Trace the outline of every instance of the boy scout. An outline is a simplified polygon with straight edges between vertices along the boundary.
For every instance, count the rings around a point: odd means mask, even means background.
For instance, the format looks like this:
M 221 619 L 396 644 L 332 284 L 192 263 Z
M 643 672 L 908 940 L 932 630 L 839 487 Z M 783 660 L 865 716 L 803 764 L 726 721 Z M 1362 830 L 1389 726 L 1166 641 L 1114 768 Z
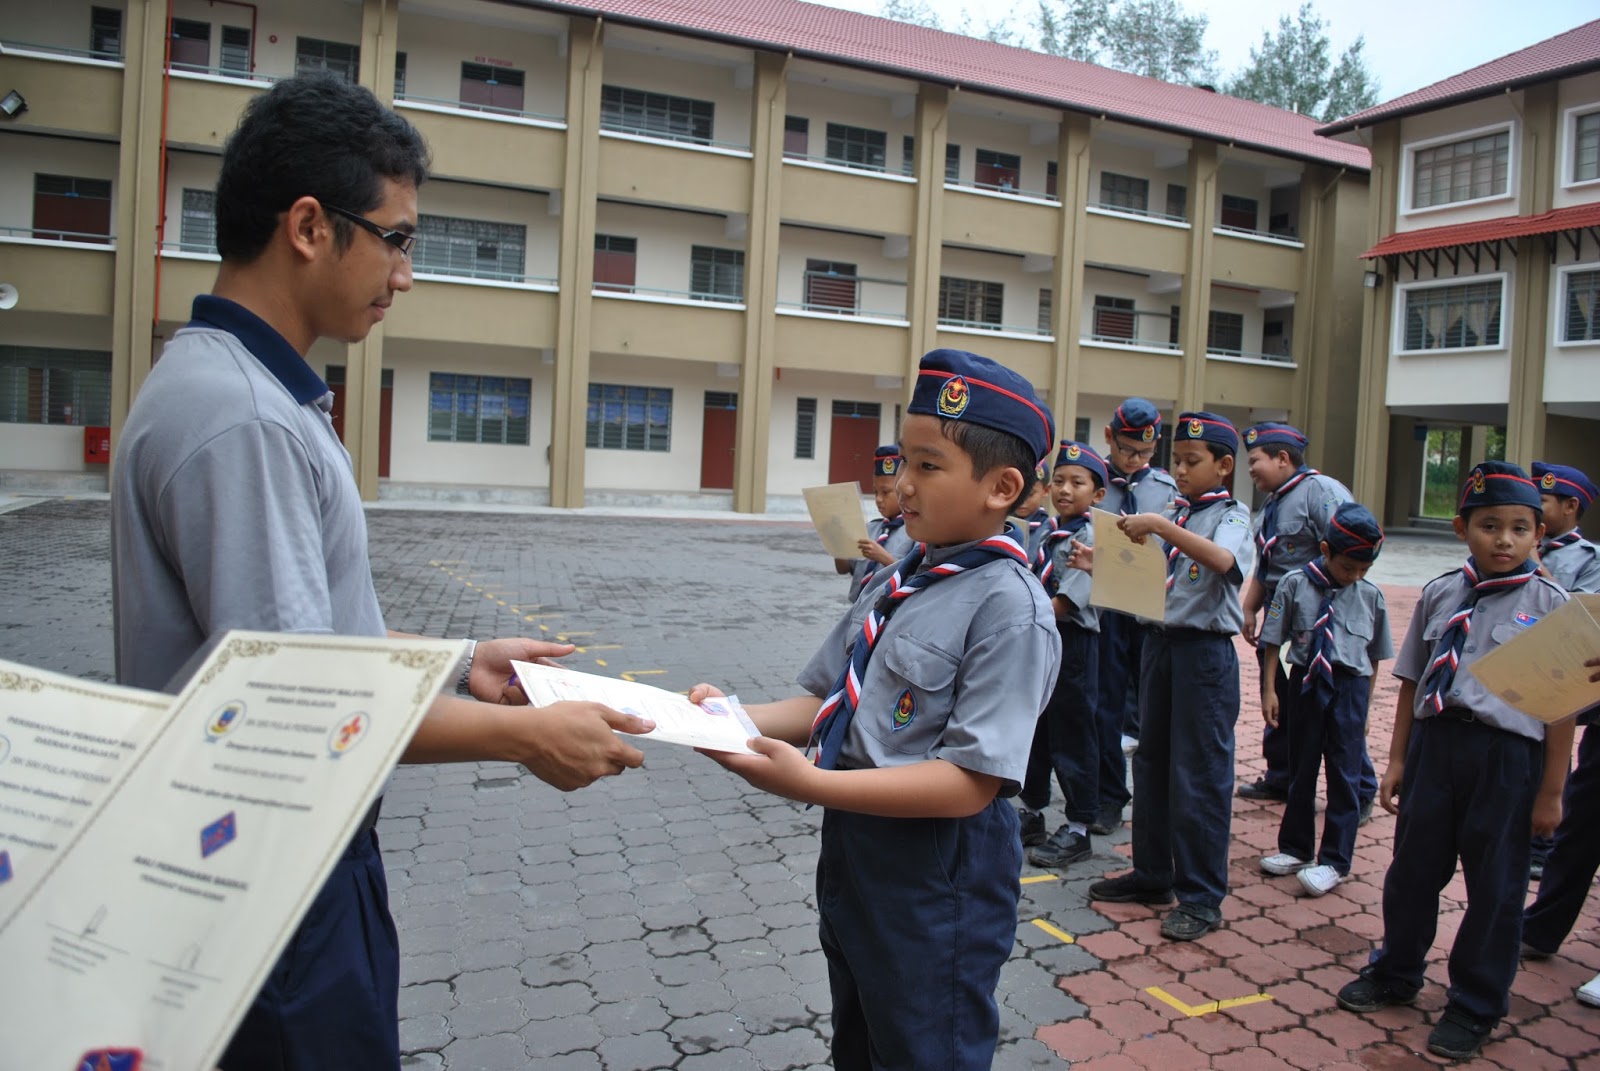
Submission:
M 1025 546 L 1030 562 L 1035 561 L 1051 520 L 1050 512 L 1043 507 L 1049 496 L 1047 461 L 1040 463 L 1032 475 L 1032 483 L 1025 497 L 1013 512 L 1011 522 L 1025 535 Z
M 1098 722 L 1097 749 L 1099 760 L 1099 808 L 1090 832 L 1109 835 L 1119 824 L 1129 799 L 1126 753 L 1138 743 L 1138 687 L 1144 625 L 1128 615 L 1108 610 L 1100 613 Z M 1155 405 L 1144 398 L 1130 397 L 1117 406 L 1104 430 L 1108 485 L 1101 509 L 1122 515 L 1163 512 L 1170 508 L 1179 491 L 1170 474 L 1151 465 L 1161 436 L 1161 416 Z
M 1336 996 L 1340 1006 L 1359 1013 L 1416 1001 L 1439 919 L 1439 894 L 1455 873 L 1459 858 L 1468 900 L 1450 952 L 1448 1004 L 1428 1037 L 1429 1052 L 1454 1059 L 1472 1058 L 1509 1008 L 1509 989 L 1516 970 L 1528 878 L 1529 830 L 1549 836 L 1559 821 L 1573 735 L 1572 722 L 1548 726 L 1491 695 L 1469 670 L 1471 665 L 1556 608 L 1569 597 L 1559 586 L 1539 576 L 1531 556 L 1543 532 L 1540 494 L 1522 469 L 1506 462 L 1485 461 L 1471 469 L 1453 526 L 1471 553 L 1463 567 L 1433 580 L 1423 590 L 1393 669 L 1401 684 L 1387 766 L 1378 796 L 1385 809 L 1397 815 L 1394 856 L 1383 886 L 1383 942 L 1370 964 Z
M 1298 704 L 1290 735 L 1293 775 L 1278 838 L 1278 852 L 1261 860 L 1262 871 L 1277 875 L 1295 874 L 1306 894 L 1320 897 L 1344 880 L 1350 870 L 1359 820 L 1359 788 L 1373 673 L 1377 663 L 1394 655 L 1383 592 L 1364 578 L 1381 549 L 1384 534 L 1375 517 L 1362 505 L 1350 501 L 1337 507 L 1320 547 L 1321 556 L 1285 577 L 1279 584 L 1262 625 L 1260 644 L 1265 672 L 1261 682 L 1261 703 L 1269 725 L 1276 721 L 1280 646 L 1290 641 L 1291 690 Z M 1314 852 L 1316 785 L 1324 764 L 1327 771 L 1327 803 L 1320 851 Z
M 835 559 L 838 572 L 851 572 L 851 582 L 847 598 L 852 604 L 882 566 L 892 565 L 910 551 L 913 541 L 905 534 L 904 525 L 894 487 L 901 459 L 898 445 L 888 444 L 875 448 L 873 486 L 875 502 L 881 516 L 868 522 L 868 538 L 857 542 L 863 559 Z
M 1135 542 L 1158 536 L 1168 557 L 1165 621 L 1147 626 L 1140 682 L 1140 742 L 1133 760 L 1133 872 L 1091 884 L 1089 898 L 1108 902 L 1179 903 L 1164 920 L 1160 932 L 1171 940 L 1195 940 L 1221 924 L 1221 902 L 1226 895 L 1234 756 L 1234 730 L 1239 710 L 1238 662 L 1232 639 L 1243 619 L 1237 592 L 1242 577 L 1237 558 L 1250 539 L 1249 512 L 1225 489 L 1239 438 L 1228 420 L 1207 412 L 1182 413 L 1174 426 L 1173 471 L 1181 496 L 1169 514 L 1134 514 L 1121 519 L 1118 526 Z
M 820 931 L 834 1003 L 833 1064 L 840 1068 L 988 1069 L 1000 1029 L 994 987 L 1015 940 L 1021 857 L 1016 810 L 1007 799 L 1019 790 L 1036 721 L 1057 675 L 1059 644 L 1049 601 L 1005 523 L 1054 440 L 1053 421 L 1024 378 L 986 358 L 940 349 L 924 356 L 900 435 L 904 458 L 897 487 L 908 531 L 920 547 L 836 625 L 798 678 L 808 694 L 748 710 L 764 737 L 751 742 L 758 755 L 712 756 L 758 788 L 825 807 L 817 879 Z M 819 749 L 815 766 L 798 750 L 809 743 Z M 712 692 L 699 684 L 692 701 Z
M 1304 453 L 1309 441 L 1301 431 L 1285 423 L 1266 422 L 1251 426 L 1244 433 L 1251 482 L 1265 497 L 1255 524 L 1256 564 L 1241 593 L 1244 615 L 1243 638 L 1255 645 L 1260 615 L 1281 579 L 1315 557 L 1336 506 L 1352 498 L 1343 485 L 1304 464 Z M 1268 765 L 1264 777 L 1239 789 L 1241 798 L 1260 800 L 1285 800 L 1291 775 L 1289 740 L 1295 697 L 1286 680 L 1279 675 L 1277 724 L 1266 724 L 1263 734 L 1263 753 Z M 1377 782 L 1367 762 L 1362 799 L 1370 804 Z M 1258 648 L 1258 663 L 1266 676 L 1265 660 Z

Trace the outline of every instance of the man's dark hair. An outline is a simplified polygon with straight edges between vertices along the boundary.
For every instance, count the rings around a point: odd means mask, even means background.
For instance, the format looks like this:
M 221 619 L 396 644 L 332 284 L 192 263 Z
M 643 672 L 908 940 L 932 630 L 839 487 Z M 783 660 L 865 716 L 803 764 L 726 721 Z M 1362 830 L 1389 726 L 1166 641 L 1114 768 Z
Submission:
M 251 101 L 225 147 L 215 196 L 216 245 L 222 259 L 250 263 L 266 249 L 281 214 L 303 195 L 363 215 L 381 203 L 383 178 L 419 185 L 426 180 L 429 160 L 426 142 L 408 121 L 382 105 L 368 89 L 348 83 L 324 71 L 284 80 Z M 353 224 L 330 212 L 338 248 L 345 249 L 353 236 Z
M 1022 476 L 1022 491 L 1008 508 L 1008 513 L 1017 509 L 1032 491 L 1036 478 L 1037 459 L 1032 456 L 1032 449 L 1019 437 L 1011 433 L 964 421 L 940 418 L 941 434 L 968 453 L 972 463 L 974 477 L 981 478 L 998 468 L 1016 468 Z

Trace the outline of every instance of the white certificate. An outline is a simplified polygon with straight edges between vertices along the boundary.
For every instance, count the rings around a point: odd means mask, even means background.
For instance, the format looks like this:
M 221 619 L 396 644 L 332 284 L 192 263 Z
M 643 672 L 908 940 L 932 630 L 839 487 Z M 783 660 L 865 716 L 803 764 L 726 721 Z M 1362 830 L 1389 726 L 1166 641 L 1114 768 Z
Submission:
M 835 558 L 863 558 L 858 542 L 869 537 L 861 506 L 859 485 L 854 483 L 840 483 L 802 489 L 813 524 L 821 537 L 828 553 Z
M 1600 595 L 1575 594 L 1572 598 L 1470 666 L 1469 670 L 1489 691 L 1522 712 L 1551 725 L 1565 720 L 1600 702 L 1600 684 L 1588 681 L 1594 671 L 1584 666 L 1584 661 L 1600 654 Z
M 168 696 L 82 680 L 10 663 L 0 663 L 0 925 L 16 909 L 42 878 L 56 854 L 100 802 L 120 772 L 171 707 Z
M 1119 515 L 1095 508 L 1091 514 L 1094 531 L 1094 561 L 1090 602 L 1092 606 L 1120 611 L 1158 622 L 1164 621 L 1166 597 L 1166 557 L 1153 539 L 1141 544 L 1133 542 L 1118 526 Z
M 48 871 L 0 926 L 0 1049 L 9 1067 L 74 1069 L 105 1054 L 141 1052 L 148 1071 L 211 1069 L 426 712 L 464 654 L 464 642 L 235 632 L 224 637 L 94 809 L 62 844 Z
M 512 661 L 520 686 L 536 707 L 562 701 L 590 701 L 656 722 L 656 729 L 640 736 L 698 748 L 754 755 L 746 742 L 759 733 L 735 697 L 710 697 L 697 707 L 682 695 L 642 683 L 620 680 L 558 667 Z

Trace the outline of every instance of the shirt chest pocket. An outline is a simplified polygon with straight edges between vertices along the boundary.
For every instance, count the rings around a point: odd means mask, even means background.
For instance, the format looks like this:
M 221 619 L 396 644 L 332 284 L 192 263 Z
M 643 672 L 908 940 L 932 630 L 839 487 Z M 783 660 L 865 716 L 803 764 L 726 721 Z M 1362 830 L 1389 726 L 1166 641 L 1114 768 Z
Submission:
M 1358 603 L 1352 606 L 1338 608 L 1335 613 L 1335 621 L 1338 627 L 1356 638 L 1364 648 L 1375 634 L 1375 623 L 1372 611 L 1367 605 Z
M 1481 648 L 1484 652 L 1503 645 L 1513 640 L 1526 631 L 1526 627 L 1510 622 L 1504 622 L 1495 626 L 1490 633 L 1491 644 Z
M 953 656 L 911 636 L 893 636 L 885 639 L 885 649 L 874 654 L 875 672 L 869 671 L 868 680 L 856 721 L 882 746 L 897 753 L 925 755 L 938 743 L 953 710 L 957 661 Z

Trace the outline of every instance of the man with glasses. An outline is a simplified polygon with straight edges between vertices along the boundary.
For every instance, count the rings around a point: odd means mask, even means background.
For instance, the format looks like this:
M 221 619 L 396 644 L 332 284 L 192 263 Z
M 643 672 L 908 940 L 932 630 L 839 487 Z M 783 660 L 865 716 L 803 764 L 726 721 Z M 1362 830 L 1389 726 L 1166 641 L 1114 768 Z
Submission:
M 1097 737 L 1100 766 L 1098 808 L 1091 832 L 1107 835 L 1120 825 L 1122 813 L 1131 797 L 1127 787 L 1127 754 L 1136 747 L 1139 728 L 1139 684 L 1144 628 L 1135 618 L 1117 611 L 1100 611 L 1098 730 Z M 1161 413 L 1152 402 L 1138 397 L 1125 399 L 1115 410 L 1104 430 L 1109 485 L 1098 508 L 1123 515 L 1166 512 L 1178 494 L 1176 482 L 1164 471 L 1151 465 L 1160 441 Z
M 216 242 L 222 261 L 212 293 L 195 298 L 192 322 L 172 338 L 135 399 L 119 441 L 112 476 L 112 571 L 118 680 L 141 687 L 178 691 L 209 640 L 232 628 L 373 636 L 386 635 L 368 561 L 366 524 L 348 455 L 330 424 L 332 393 L 304 358 L 318 338 L 361 342 L 412 280 L 408 257 L 417 223 L 417 189 L 427 176 L 427 150 L 416 130 L 366 91 L 323 74 L 288 80 L 252 100 L 224 151 L 216 195 Z M 374 806 L 271 972 L 220 1062 L 224 1071 L 330 1068 L 398 1069 L 399 955 L 376 834 Z M 459 685 L 474 698 L 439 697 L 402 758 L 406 762 L 513 761 L 564 791 L 641 764 L 643 755 L 611 731 L 646 732 L 650 723 L 590 703 L 557 703 L 533 716 L 498 705 L 523 698 L 505 690 L 511 660 L 566 654 L 572 648 L 519 638 L 478 643 Z

